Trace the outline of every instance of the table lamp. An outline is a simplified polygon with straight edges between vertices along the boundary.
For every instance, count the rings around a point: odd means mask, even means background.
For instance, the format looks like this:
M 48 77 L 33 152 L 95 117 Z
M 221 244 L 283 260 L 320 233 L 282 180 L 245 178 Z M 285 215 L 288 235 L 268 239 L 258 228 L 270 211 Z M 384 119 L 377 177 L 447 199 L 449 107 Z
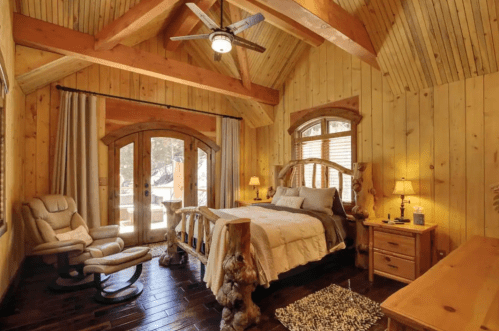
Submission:
M 254 176 L 250 178 L 249 186 L 250 185 L 252 185 L 254 190 L 255 188 L 256 190 L 256 198 L 253 199 L 257 201 L 261 200 L 261 198 L 259 198 L 259 191 L 257 187 L 258 186 L 260 185 L 260 182 L 258 177 Z
M 411 181 L 407 181 L 403 176 L 402 179 L 395 182 L 395 187 L 393 193 L 395 195 L 400 195 L 402 201 L 400 211 L 401 209 L 401 214 L 400 218 L 396 218 L 396 220 L 403 222 L 410 222 L 410 220 L 405 218 L 404 217 L 404 212 L 405 208 L 404 204 L 405 202 L 410 203 L 410 200 L 404 200 L 405 195 L 411 195 L 415 194 Z

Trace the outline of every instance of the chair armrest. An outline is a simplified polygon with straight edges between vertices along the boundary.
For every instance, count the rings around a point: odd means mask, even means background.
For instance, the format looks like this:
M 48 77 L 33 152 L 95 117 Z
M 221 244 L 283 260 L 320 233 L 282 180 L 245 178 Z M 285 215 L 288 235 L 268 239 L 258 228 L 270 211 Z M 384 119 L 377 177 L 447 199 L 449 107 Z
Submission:
M 73 240 L 60 241 L 44 243 L 36 246 L 33 250 L 33 255 L 45 255 L 62 253 L 77 252 L 83 252 L 85 248 L 85 244 L 82 240 L 72 239 Z
M 107 226 L 104 226 L 90 229 L 89 232 L 90 236 L 95 240 L 102 239 L 113 238 L 118 237 L 119 233 L 119 226 L 117 225 L 111 225 Z

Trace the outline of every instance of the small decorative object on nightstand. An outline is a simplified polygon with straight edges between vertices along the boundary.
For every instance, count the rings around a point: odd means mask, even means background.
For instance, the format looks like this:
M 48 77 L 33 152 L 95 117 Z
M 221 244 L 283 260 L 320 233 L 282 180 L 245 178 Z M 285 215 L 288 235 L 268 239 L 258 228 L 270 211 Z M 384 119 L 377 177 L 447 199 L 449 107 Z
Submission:
M 404 212 L 405 208 L 404 204 L 405 202 L 410 203 L 410 200 L 404 200 L 405 195 L 411 195 L 415 194 L 411 181 L 407 181 L 403 176 L 401 180 L 396 181 L 395 186 L 393 193 L 395 195 L 400 195 L 402 200 L 400 209 L 401 211 L 401 217 L 395 219 L 404 222 L 409 222 L 410 220 L 406 218 L 404 218 Z
M 382 219 L 366 220 L 363 224 L 369 227 L 369 279 L 372 283 L 375 274 L 407 283 L 411 282 L 420 276 L 425 272 L 433 265 L 432 260 L 435 248 L 434 241 L 436 224 L 416 225 L 409 223 L 391 225 L 384 223 Z
M 259 201 L 262 199 L 259 197 L 259 191 L 257 187 L 258 186 L 260 185 L 260 182 L 258 177 L 254 176 L 250 178 L 250 180 L 249 185 L 253 186 L 254 189 L 256 189 L 256 198 L 254 198 L 254 200 Z
M 271 203 L 272 199 L 261 199 L 259 200 L 236 200 L 236 203 L 238 207 L 250 206 L 254 204 L 267 203 Z

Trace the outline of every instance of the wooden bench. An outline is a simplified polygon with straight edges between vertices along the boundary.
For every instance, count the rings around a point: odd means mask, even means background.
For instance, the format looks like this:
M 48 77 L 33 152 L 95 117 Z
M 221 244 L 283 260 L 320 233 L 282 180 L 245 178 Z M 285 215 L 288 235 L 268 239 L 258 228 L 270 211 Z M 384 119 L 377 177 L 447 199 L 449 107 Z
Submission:
M 388 331 L 437 330 L 448 331 L 471 330 L 499 330 L 499 239 L 475 236 L 450 254 L 413 282 L 388 298 L 381 306 L 382 310 L 389 319 Z

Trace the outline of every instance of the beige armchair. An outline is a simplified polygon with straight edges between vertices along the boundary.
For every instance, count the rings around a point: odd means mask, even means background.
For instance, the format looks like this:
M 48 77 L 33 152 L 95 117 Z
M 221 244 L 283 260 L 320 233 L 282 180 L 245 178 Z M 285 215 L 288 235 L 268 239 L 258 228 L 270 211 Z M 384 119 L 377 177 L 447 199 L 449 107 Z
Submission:
M 94 275 L 85 276 L 83 272 L 84 261 L 93 258 L 100 258 L 121 252 L 125 246 L 122 239 L 118 237 L 119 226 L 115 225 L 101 227 L 90 230 L 82 217 L 78 214 L 75 202 L 71 197 L 60 195 L 47 195 L 39 198 L 34 198 L 23 204 L 22 209 L 23 218 L 26 224 L 27 231 L 31 236 L 34 243 L 33 255 L 41 255 L 46 263 L 56 266 L 60 277 L 49 287 L 55 290 L 74 290 L 92 286 Z

